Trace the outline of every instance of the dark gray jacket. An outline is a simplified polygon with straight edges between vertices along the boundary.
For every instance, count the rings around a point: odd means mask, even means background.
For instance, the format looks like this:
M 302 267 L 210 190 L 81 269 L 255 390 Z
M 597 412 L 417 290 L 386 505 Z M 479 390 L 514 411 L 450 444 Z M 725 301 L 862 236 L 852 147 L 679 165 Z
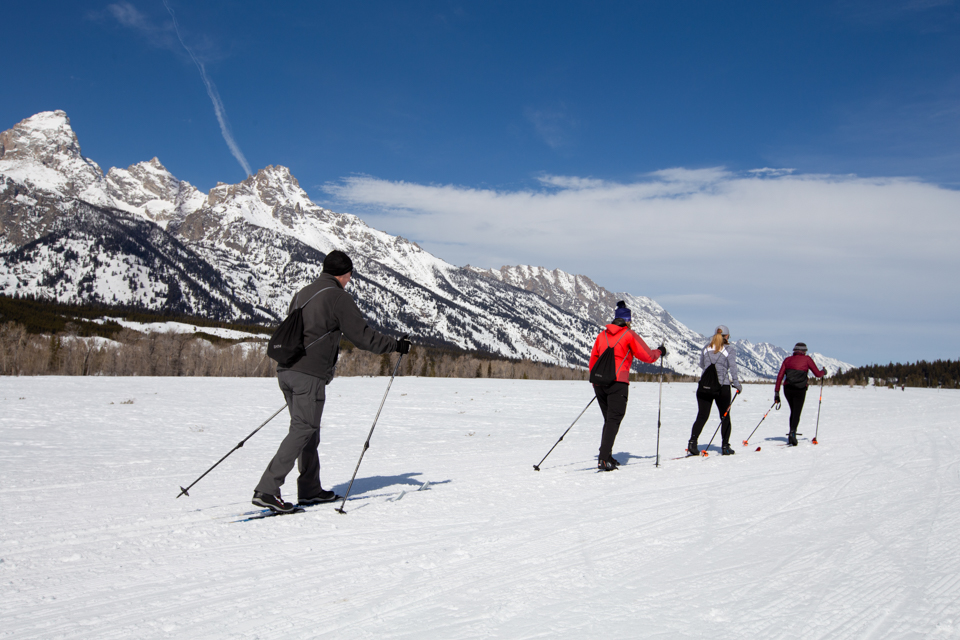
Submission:
M 334 370 L 339 353 L 339 346 L 341 335 L 345 337 L 358 348 L 380 354 L 396 350 L 397 341 L 370 328 L 353 299 L 333 276 L 322 273 L 319 278 L 299 291 L 291 301 L 288 312 L 292 311 L 298 306 L 303 307 L 302 316 L 304 327 L 304 344 L 307 353 L 288 369 L 319 377 L 328 383 L 334 378 Z

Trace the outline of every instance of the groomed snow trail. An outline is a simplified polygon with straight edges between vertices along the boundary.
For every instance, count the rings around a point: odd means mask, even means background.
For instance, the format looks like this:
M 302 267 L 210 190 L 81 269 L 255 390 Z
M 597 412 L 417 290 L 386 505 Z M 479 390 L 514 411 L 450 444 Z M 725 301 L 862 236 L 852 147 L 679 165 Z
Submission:
M 0 638 L 580 638 L 599 634 L 643 638 L 952 638 L 960 636 L 960 397 L 957 391 L 825 388 L 818 445 L 811 445 L 819 390 L 808 392 L 798 448 L 782 447 L 789 411 L 771 412 L 747 448 L 740 446 L 772 401 L 770 385 L 747 385 L 733 410 L 735 457 L 720 457 L 716 441 L 709 458 L 669 459 L 682 454 L 696 410 L 692 384 L 664 384 L 660 469 L 655 467 L 657 385 L 635 383 L 614 453 L 625 465 L 615 473 L 595 473 L 601 418 L 594 405 L 536 472 L 533 468 L 591 397 L 587 383 L 397 378 L 390 393 L 343 515 L 327 504 L 302 514 L 235 523 L 248 510 L 253 488 L 287 428 L 284 412 L 179 500 L 176 494 L 284 403 L 273 379 L 80 378 L 0 378 L 0 504 L 4 518 L 0 535 Z M 344 378 L 329 386 L 320 447 L 324 486 L 344 493 L 388 379 Z M 296 498 L 296 469 L 284 487 L 286 499 Z M 713 415 L 700 442 L 705 445 L 719 419 Z

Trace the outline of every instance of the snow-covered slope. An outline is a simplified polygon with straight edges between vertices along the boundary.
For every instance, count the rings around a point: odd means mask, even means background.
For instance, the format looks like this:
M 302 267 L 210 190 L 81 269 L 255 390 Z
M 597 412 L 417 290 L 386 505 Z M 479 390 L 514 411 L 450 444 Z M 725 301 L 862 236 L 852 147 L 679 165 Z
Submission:
M 286 167 L 267 167 L 237 185 L 218 184 L 206 197 L 170 174 L 157 159 L 103 175 L 99 168 L 81 155 L 79 144 L 63 111 L 28 118 L 3 135 L 4 152 L 0 159 L 0 233 L 5 251 L 0 269 L 0 292 L 43 295 L 65 302 L 95 301 L 111 304 L 130 304 L 237 320 L 276 321 L 283 317 L 293 292 L 319 275 L 324 254 L 336 247 L 352 254 L 356 265 L 353 291 L 372 323 L 395 334 L 409 333 L 422 342 L 567 364 L 584 364 L 593 328 L 589 321 L 561 311 L 537 295 L 496 283 L 438 259 L 409 241 L 373 229 L 354 216 L 332 212 L 313 204 Z M 184 256 L 149 250 L 140 239 L 151 236 L 159 245 L 188 253 L 191 268 L 183 267 Z M 122 233 L 100 233 L 101 228 L 137 228 L 125 242 Z
M 106 177 L 106 191 L 115 207 L 147 218 L 165 228 L 170 219 L 180 217 L 201 207 L 206 198 L 201 192 L 187 182 L 176 179 L 155 157 L 149 161 L 136 164 L 125 169 L 111 168 Z
M 738 444 L 760 420 L 772 400 L 770 385 L 748 385 L 732 411 L 734 456 L 699 459 L 680 460 L 697 409 L 692 384 L 664 384 L 657 469 L 658 385 L 633 384 L 627 413 L 613 452 L 625 465 L 611 474 L 594 471 L 602 418 L 593 405 L 536 472 L 532 469 L 591 398 L 587 382 L 396 378 L 342 515 L 328 504 L 301 514 L 242 522 L 257 481 L 287 430 L 287 419 L 276 418 L 178 500 L 175 496 L 284 403 L 274 379 L 187 378 L 0 377 L 0 510 L 4 515 L 0 545 L 0 636 L 11 640 L 225 638 L 435 640 L 621 637 L 667 639 L 955 640 L 960 634 L 960 516 L 957 452 L 960 448 L 957 391 L 828 387 L 824 394 L 817 446 L 812 445 L 817 399 L 808 394 L 798 448 L 782 447 L 789 411 L 772 412 L 745 448 Z M 320 454 L 323 487 L 345 493 L 387 380 L 340 377 L 328 389 Z M 283 487 L 283 498 L 296 499 L 296 469 Z
M 83 156 L 65 112 L 55 111 L 30 117 L 0 135 L 0 292 L 49 296 L 64 302 L 90 301 L 133 305 L 225 319 L 278 322 L 294 292 L 319 274 L 324 256 L 332 249 L 345 250 L 355 262 L 353 293 L 373 324 L 396 335 L 409 333 L 421 342 L 570 365 L 585 365 L 594 337 L 618 299 L 625 299 L 634 310 L 638 330 L 655 343 L 663 338 L 671 349 L 666 365 L 676 371 L 693 374 L 702 337 L 685 327 L 651 299 L 609 292 L 586 278 L 528 266 L 486 271 L 448 264 L 405 239 L 371 228 L 356 216 L 334 212 L 314 204 L 285 166 L 267 166 L 238 184 L 219 184 L 206 195 L 170 174 L 157 158 L 103 174 L 98 165 Z M 761 357 L 759 348 L 743 355 L 745 377 L 771 376 L 779 365 Z
M 541 267 L 520 265 L 487 270 L 467 267 L 477 273 L 538 294 L 559 307 L 601 326 L 611 321 L 617 301 L 624 300 L 633 317 L 632 327 L 654 347 L 664 341 L 669 352 L 664 364 L 678 372 L 690 375 L 699 375 L 699 353 L 708 338 L 683 325 L 652 299 L 623 292 L 613 293 L 598 285 L 586 276 L 569 274 L 557 269 L 551 271 Z M 733 340 L 738 349 L 738 364 L 745 379 L 752 379 L 776 377 L 781 363 L 791 353 L 771 343 L 754 344 L 746 340 Z M 815 353 L 810 353 L 818 365 L 833 375 L 839 368 L 850 369 L 852 365 Z

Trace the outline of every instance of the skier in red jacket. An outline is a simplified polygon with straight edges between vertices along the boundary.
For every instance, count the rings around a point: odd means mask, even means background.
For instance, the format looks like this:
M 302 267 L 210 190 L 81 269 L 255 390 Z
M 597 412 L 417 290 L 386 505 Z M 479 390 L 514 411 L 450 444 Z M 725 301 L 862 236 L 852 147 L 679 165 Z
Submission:
M 591 352 L 588 368 L 592 370 L 596 362 L 608 347 L 614 349 L 614 364 L 616 371 L 616 381 L 604 386 L 594 385 L 595 394 L 604 418 L 604 423 L 598 457 L 598 470 L 611 471 L 616 469 L 619 463 L 612 455 L 612 449 L 622 420 L 625 414 L 628 397 L 630 371 L 634 356 L 646 363 L 651 363 L 668 353 L 663 345 L 651 351 L 642 338 L 630 329 L 632 314 L 623 301 L 618 301 L 614 320 L 598 336 Z
M 797 446 L 796 432 L 808 387 L 808 371 L 813 373 L 818 378 L 822 378 L 826 372 L 819 369 L 812 359 L 807 354 L 807 347 L 805 343 L 799 342 L 794 347 L 793 354 L 785 359 L 780 368 L 776 382 L 774 402 L 779 406 L 780 400 L 779 390 L 785 378 L 784 393 L 791 410 L 790 421 L 790 432 L 788 436 L 788 446 Z

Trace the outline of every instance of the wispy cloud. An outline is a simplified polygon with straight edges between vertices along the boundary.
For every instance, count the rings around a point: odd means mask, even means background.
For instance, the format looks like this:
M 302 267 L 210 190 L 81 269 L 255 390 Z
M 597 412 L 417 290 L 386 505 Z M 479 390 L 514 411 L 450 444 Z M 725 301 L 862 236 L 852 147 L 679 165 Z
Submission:
M 556 108 L 543 109 L 527 108 L 524 112 L 525 118 L 532 124 L 537 135 L 550 147 L 555 150 L 572 145 L 571 133 L 578 123 L 570 115 L 563 104 Z
M 153 46 L 175 51 L 178 43 L 188 55 L 198 70 L 212 104 L 223 137 L 232 154 L 249 177 L 252 173 L 248 163 L 233 135 L 222 100 L 214 83 L 207 73 L 204 62 L 194 49 L 188 46 L 184 40 L 174 12 L 168 2 L 164 0 L 164 5 L 171 17 L 172 23 L 168 25 L 156 25 L 129 2 L 122 2 L 110 5 L 107 8 L 111 15 L 122 25 L 137 31 Z

